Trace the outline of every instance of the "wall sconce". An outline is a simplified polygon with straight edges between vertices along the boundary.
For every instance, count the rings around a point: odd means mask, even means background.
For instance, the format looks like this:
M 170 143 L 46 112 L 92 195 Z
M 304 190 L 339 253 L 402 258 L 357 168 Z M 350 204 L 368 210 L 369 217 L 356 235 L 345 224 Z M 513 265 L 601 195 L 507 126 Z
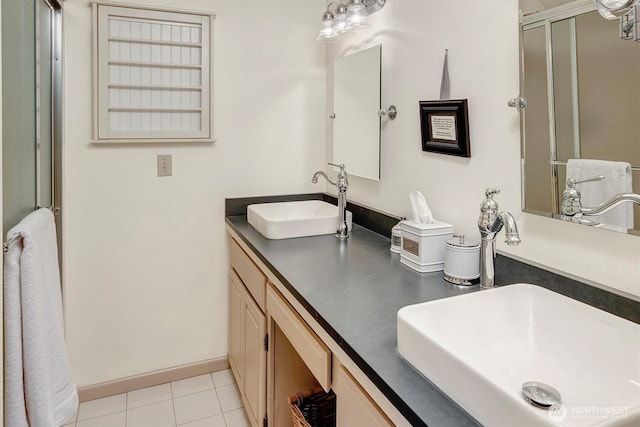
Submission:
M 370 28 L 368 21 L 368 16 L 384 7 L 386 0 L 350 0 L 345 4 L 341 2 L 332 2 L 327 6 L 327 10 L 323 13 L 321 27 L 317 40 L 320 41 L 329 42 L 341 37 L 353 35 L 355 31 Z
M 638 29 L 638 11 L 640 0 L 594 0 L 597 10 L 601 16 L 608 20 L 619 20 L 620 30 L 620 38 L 627 40 L 633 40 L 640 41 L 640 37 Z
M 636 5 L 640 2 L 640 0 L 594 0 L 597 9 L 601 16 L 609 20 L 614 20 L 619 18 L 623 15 L 628 12 Z

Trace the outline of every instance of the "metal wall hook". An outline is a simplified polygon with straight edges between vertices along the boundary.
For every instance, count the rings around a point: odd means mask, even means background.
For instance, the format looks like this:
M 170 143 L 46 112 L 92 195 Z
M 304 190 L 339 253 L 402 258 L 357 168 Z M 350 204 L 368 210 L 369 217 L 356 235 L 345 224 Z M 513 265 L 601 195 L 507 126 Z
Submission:
M 508 106 L 511 107 L 516 108 L 520 110 L 524 109 L 527 105 L 527 99 L 519 95 L 517 97 L 512 99 L 508 101 Z
M 331 119 L 335 119 L 336 118 L 336 114 L 335 113 L 331 113 L 328 117 Z
M 397 116 L 398 113 L 397 108 L 395 105 L 391 105 L 386 109 L 387 110 L 383 109 L 378 110 L 378 114 L 380 118 L 386 115 L 390 118 L 388 119 L 394 120 Z

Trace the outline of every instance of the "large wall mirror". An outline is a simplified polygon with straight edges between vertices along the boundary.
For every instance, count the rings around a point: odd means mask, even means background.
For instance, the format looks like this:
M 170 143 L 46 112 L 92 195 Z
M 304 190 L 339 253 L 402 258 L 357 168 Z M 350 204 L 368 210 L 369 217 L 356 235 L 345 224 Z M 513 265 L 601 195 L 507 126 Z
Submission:
M 333 105 L 333 163 L 346 165 L 346 169 L 349 174 L 375 180 L 380 180 L 380 118 L 379 113 L 381 102 L 380 98 L 381 86 L 381 44 L 368 49 L 336 59 L 334 63 Z
M 565 1 L 561 0 L 520 0 L 521 16 L 521 93 L 528 103 L 522 111 L 522 134 L 523 205 L 526 212 L 556 217 L 560 217 L 560 210 L 568 178 L 585 178 L 567 176 L 567 162 L 571 159 L 593 159 L 631 163 L 630 174 L 633 193 L 640 193 L 640 43 L 620 38 L 620 22 L 603 19 L 596 10 L 592 0 Z M 634 234 L 640 234 L 640 207 L 627 202 L 613 209 L 628 209 L 629 214 L 627 226 L 609 228 Z M 584 195 L 591 191 L 598 191 L 606 184 L 596 181 L 575 186 Z

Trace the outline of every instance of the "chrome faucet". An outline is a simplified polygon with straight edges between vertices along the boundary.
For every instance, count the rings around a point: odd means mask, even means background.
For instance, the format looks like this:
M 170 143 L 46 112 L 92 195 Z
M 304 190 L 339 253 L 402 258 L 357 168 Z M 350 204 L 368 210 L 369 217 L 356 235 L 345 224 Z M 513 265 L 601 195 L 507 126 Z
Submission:
M 520 244 L 520 240 L 515 220 L 510 212 L 499 212 L 497 203 L 493 200 L 493 196 L 500 193 L 500 189 L 487 188 L 485 192 L 486 198 L 480 205 L 481 212 L 478 221 L 478 225 L 481 235 L 481 269 L 480 286 L 483 288 L 491 288 L 495 287 L 495 241 L 497 233 L 505 226 L 505 242 L 510 246 Z
M 350 232 L 347 222 L 346 208 L 347 202 L 348 179 L 344 164 L 337 164 L 329 163 L 329 165 L 335 166 L 340 168 L 340 170 L 335 181 L 330 178 L 324 171 L 319 171 L 315 172 L 311 180 L 314 184 L 318 182 L 318 177 L 322 176 L 331 184 L 337 187 L 338 191 L 338 209 L 339 213 L 337 226 L 335 236 L 340 239 L 348 239 Z
M 640 195 L 633 193 L 621 193 L 595 207 L 583 207 L 581 200 L 581 193 L 574 187 L 578 184 L 587 182 L 598 181 L 605 179 L 604 175 L 599 175 L 588 179 L 578 180 L 570 177 L 567 181 L 567 186 L 563 194 L 563 201 L 561 207 L 561 219 L 572 222 L 595 226 L 601 225 L 596 221 L 583 218 L 585 216 L 592 216 L 604 213 L 623 202 L 631 202 L 640 205 Z

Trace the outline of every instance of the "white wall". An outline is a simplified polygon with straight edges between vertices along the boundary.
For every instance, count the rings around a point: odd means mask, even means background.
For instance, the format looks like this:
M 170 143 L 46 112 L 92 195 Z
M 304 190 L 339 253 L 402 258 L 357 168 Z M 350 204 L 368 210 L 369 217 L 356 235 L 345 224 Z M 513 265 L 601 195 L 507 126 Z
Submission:
M 371 17 L 372 28 L 355 37 L 329 47 L 327 91 L 330 100 L 332 83 L 332 65 L 334 58 L 382 43 L 382 105 L 396 104 L 400 113 L 395 121 L 382 121 L 381 178 L 380 183 L 350 176 L 349 199 L 398 215 L 410 216 L 408 193 L 417 189 L 423 193 L 436 218 L 453 224 L 457 232 L 480 239 L 476 223 L 485 188 L 496 186 L 503 191 L 495 198 L 502 209 L 516 214 L 522 240 L 521 246 L 508 248 L 500 241 L 500 247 L 505 253 L 622 293 L 640 296 L 640 238 L 585 227 L 521 213 L 519 124 L 517 110 L 507 107 L 507 101 L 518 93 L 518 2 L 511 0 L 472 1 L 456 0 L 391 0 L 384 9 Z M 418 100 L 438 100 L 445 49 L 449 49 L 449 69 L 452 99 L 468 98 L 472 158 L 466 159 L 421 151 Z M 331 133 L 330 121 L 326 120 L 329 142 Z
M 91 13 L 88 0 L 64 2 L 65 96 L 64 150 L 63 265 L 67 339 L 76 385 L 82 386 L 227 355 L 226 269 L 227 259 L 224 226 L 224 197 L 319 191 L 308 181 L 313 171 L 324 168 L 327 113 L 325 98 L 325 49 L 315 39 L 324 5 L 322 0 L 227 1 L 219 0 L 127 0 L 131 2 L 216 12 L 214 52 L 215 145 L 91 146 Z M 478 208 L 487 186 L 499 186 L 503 192 L 496 197 L 502 209 L 517 213 L 523 244 L 507 251 L 524 259 L 625 292 L 640 295 L 640 239 L 520 213 L 519 133 L 517 112 L 505 105 L 518 91 L 517 2 L 510 0 L 473 1 L 390 0 L 384 9 L 372 17 L 373 28 L 347 45 L 329 47 L 329 59 L 379 43 L 383 44 L 383 105 L 396 104 L 400 112 L 397 120 L 383 124 L 381 182 L 350 178 L 350 199 L 399 215 L 409 214 L 408 192 L 417 188 L 425 195 L 437 218 L 455 224 L 456 230 L 477 237 Z M 472 159 L 466 159 L 421 152 L 417 101 L 438 98 L 444 49 L 448 47 L 452 98 L 469 98 Z M 155 177 L 156 154 L 173 154 L 173 178 Z
M 323 1 L 275 0 L 224 1 L 220 0 L 129 0 L 125 2 L 215 12 L 214 33 L 214 145 L 91 145 L 91 8 L 88 0 L 65 1 L 64 6 L 64 145 L 63 266 L 67 341 L 75 382 L 80 387 L 227 355 L 227 254 L 224 224 L 224 197 L 232 197 L 321 191 L 310 183 L 312 172 L 323 167 L 325 156 L 325 49 L 314 41 L 324 7 Z M 173 177 L 156 178 L 156 154 L 173 154 Z
M 0 148 L 3 146 L 3 134 L 2 107 L 3 109 L 2 100 L 2 29 L 1 18 L 0 21 Z M 4 379 L 4 374 L 3 370 L 4 366 L 4 359 L 3 361 L 4 352 L 3 345 L 4 341 L 3 332 L 0 332 L 1 339 L 0 340 L 0 374 Z M 3 180 L 3 162 L 2 149 L 0 149 L 0 194 L 2 196 Z M 0 390 L 0 412 L 4 413 L 4 386 Z M 3 310 L 4 304 L 3 298 L 4 294 L 3 292 L 0 296 L 0 318 L 3 319 L 0 324 L 3 324 L 4 316 Z M 0 223 L 3 223 L 3 197 L 0 197 Z M 0 275 L 4 278 L 3 267 L 3 263 L 0 264 Z M 2 5 L 0 1 L 0 18 L 1 16 Z M 4 236 L 1 237 L 4 243 Z M 5 331 L 3 327 L 1 331 Z

